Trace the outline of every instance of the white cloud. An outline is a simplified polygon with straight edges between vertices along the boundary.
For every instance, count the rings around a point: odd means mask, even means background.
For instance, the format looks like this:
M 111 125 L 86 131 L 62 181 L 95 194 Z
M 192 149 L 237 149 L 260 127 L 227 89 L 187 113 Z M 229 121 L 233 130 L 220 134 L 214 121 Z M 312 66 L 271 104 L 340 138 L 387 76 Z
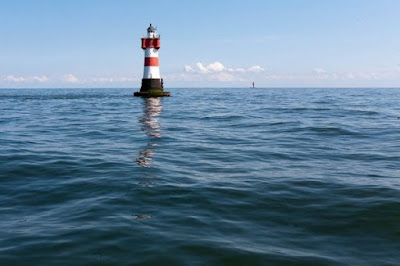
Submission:
M 231 75 L 233 74 L 225 73 L 220 73 L 212 75 L 212 79 L 220 81 L 231 81 L 235 80 L 235 76 Z
M 4 80 L 4 81 L 17 82 L 22 82 L 26 81 L 26 78 L 22 77 L 17 77 L 13 75 L 9 75 L 5 77 Z
M 184 65 L 184 73 L 180 75 L 173 75 L 169 76 L 177 80 L 207 81 L 242 81 L 247 82 L 251 79 L 253 81 L 254 75 L 258 75 L 258 73 L 264 72 L 264 69 L 258 65 L 247 67 L 239 67 L 235 68 L 226 66 L 218 61 L 216 61 L 206 65 L 201 62 L 198 62 L 192 65 Z
M 74 83 L 80 82 L 79 81 L 79 79 L 75 76 L 71 74 L 67 74 L 69 75 L 64 75 L 63 80 L 67 82 Z
M 313 68 L 311 72 L 305 72 L 293 73 L 289 72 L 283 73 L 267 73 L 261 66 L 257 65 L 246 67 L 238 67 L 224 66 L 220 61 L 216 61 L 207 65 L 200 62 L 190 65 L 185 65 L 184 70 L 185 72 L 180 75 L 173 75 L 175 80 L 186 81 L 239 81 L 248 82 L 252 80 L 289 81 L 327 82 L 331 81 L 340 82 L 351 82 L 352 85 L 354 82 L 371 81 L 400 80 L 400 66 L 396 65 L 385 68 L 379 68 L 362 71 L 340 71 L 334 72 L 328 71 L 320 67 Z
M 45 82 L 49 81 L 49 78 L 46 76 L 36 76 L 32 77 L 32 80 L 40 82 Z
M 314 81 L 336 81 L 349 82 L 372 81 L 376 81 L 395 80 L 400 79 L 400 73 L 397 69 L 392 67 L 393 68 L 373 69 L 366 71 L 360 71 L 338 72 L 329 72 L 321 68 L 317 68 L 313 69 L 312 74 L 300 73 L 279 73 L 271 74 L 269 73 L 264 76 L 266 80 L 278 80 L 287 81 L 291 80 Z
M 136 77 L 93 77 L 89 79 L 90 82 L 103 83 L 114 83 L 131 82 L 141 80 Z
M 131 82 L 140 80 L 134 74 L 132 77 L 116 76 L 95 77 L 79 78 L 71 74 L 67 74 L 69 75 L 65 75 L 62 77 L 62 81 L 72 83 L 88 84 L 88 85 L 96 83 L 96 84 L 101 83 L 118 83 Z
M 220 72 L 224 70 L 225 68 L 225 66 L 221 63 L 217 61 L 208 65 L 207 69 L 212 72 Z
M 249 72 L 263 72 L 264 70 L 264 69 L 257 65 L 250 67 L 246 70 Z
M 91 80 L 89 81 L 101 83 L 109 82 L 113 82 L 115 80 L 111 77 L 94 77 L 89 79 Z
M 263 68 L 257 65 L 252 66 L 247 68 L 241 67 L 237 68 L 229 67 L 224 66 L 221 62 L 217 61 L 216 61 L 206 66 L 202 63 L 198 62 L 192 66 L 190 65 L 185 65 L 184 68 L 185 72 L 199 73 L 202 74 L 217 73 L 221 72 L 240 73 L 252 72 L 254 73 L 263 72 L 264 70 Z
M 246 72 L 246 69 L 242 68 L 227 68 L 225 69 L 229 72 L 237 72 L 242 73 Z
M 49 81 L 49 79 L 48 77 L 44 75 L 40 76 L 21 76 L 7 75 L 3 80 L 5 81 L 18 83 L 21 82 L 41 82 L 41 83 Z
M 204 67 L 202 63 L 198 62 L 195 66 L 197 67 L 197 71 L 204 74 L 207 73 L 211 72 L 206 68 L 208 67 Z M 195 71 L 196 73 L 196 70 Z
M 190 65 L 186 65 L 184 66 L 185 72 L 194 72 L 195 71 Z
M 301 75 L 285 74 L 268 74 L 264 77 L 268 80 L 290 80 L 303 79 L 306 77 Z
M 314 73 L 319 74 L 326 74 L 327 72 L 327 71 L 321 68 L 314 68 L 313 71 Z

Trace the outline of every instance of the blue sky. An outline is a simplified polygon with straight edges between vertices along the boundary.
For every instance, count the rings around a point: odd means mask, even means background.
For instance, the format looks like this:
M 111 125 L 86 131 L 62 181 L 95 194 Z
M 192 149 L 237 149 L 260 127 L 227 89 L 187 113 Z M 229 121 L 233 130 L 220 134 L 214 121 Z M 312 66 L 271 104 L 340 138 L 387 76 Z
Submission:
M 161 36 L 160 69 L 166 87 L 248 87 L 254 79 L 258 87 L 400 87 L 400 0 L 345 0 L 325 1 L 321 0 L 229 1 L 178 1 L 88 0 L 48 1 L 0 0 L 0 88 L 41 87 L 139 87 L 143 71 L 143 52 L 140 47 L 140 37 L 144 34 L 149 23 L 156 25 Z

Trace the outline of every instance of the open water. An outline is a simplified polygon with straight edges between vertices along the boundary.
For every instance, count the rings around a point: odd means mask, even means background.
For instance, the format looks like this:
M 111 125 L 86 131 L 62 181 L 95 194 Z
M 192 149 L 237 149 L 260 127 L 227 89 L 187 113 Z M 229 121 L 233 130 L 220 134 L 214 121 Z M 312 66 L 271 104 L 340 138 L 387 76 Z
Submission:
M 170 89 L 172 97 L 160 99 L 133 98 L 131 89 L 0 89 L 0 265 L 400 265 L 400 89 L 217 89 Z

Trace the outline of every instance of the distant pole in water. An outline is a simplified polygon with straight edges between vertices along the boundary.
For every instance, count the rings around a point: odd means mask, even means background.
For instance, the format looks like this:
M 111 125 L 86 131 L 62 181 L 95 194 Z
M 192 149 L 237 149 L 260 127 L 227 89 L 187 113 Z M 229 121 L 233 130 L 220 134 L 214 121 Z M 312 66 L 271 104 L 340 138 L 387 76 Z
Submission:
M 151 24 L 147 29 L 147 36 L 142 38 L 141 39 L 141 47 L 144 51 L 145 56 L 144 63 L 144 69 L 142 83 L 140 91 L 134 93 L 134 96 L 149 97 L 157 97 L 170 96 L 170 92 L 163 91 L 163 80 L 160 76 L 159 64 L 158 55 L 158 51 L 160 48 L 160 36 L 156 34 L 156 29 Z
M 255 88 L 255 84 L 253 80 L 252 84 L 252 88 Z

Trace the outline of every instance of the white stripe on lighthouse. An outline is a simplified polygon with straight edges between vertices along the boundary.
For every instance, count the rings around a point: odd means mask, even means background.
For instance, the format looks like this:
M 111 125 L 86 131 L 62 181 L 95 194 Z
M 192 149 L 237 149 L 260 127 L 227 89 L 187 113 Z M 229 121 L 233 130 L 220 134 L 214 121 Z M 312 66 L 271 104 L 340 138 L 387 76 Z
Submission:
M 154 48 L 146 48 L 145 51 L 145 57 L 158 57 L 158 50 Z
M 153 66 L 145 66 L 144 69 L 143 78 L 146 79 L 160 79 L 160 74 L 159 67 Z

